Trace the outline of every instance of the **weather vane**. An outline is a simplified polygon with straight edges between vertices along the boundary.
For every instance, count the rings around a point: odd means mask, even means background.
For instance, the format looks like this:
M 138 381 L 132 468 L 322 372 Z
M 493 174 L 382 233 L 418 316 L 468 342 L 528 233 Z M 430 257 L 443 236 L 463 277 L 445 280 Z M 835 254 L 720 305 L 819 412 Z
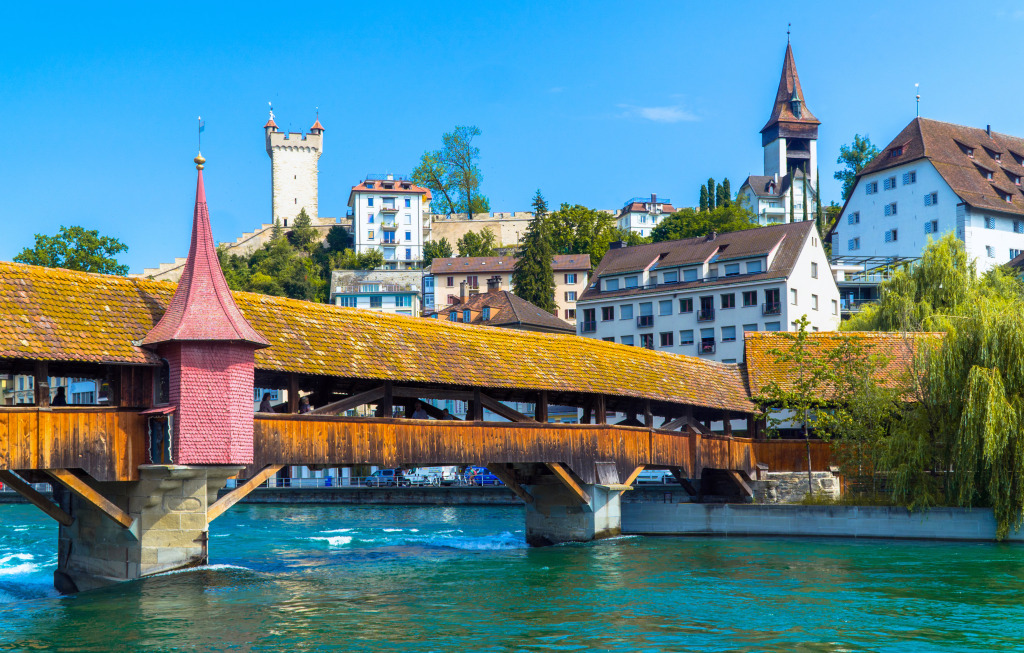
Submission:
M 203 132 L 205 128 L 205 121 L 199 116 L 197 117 L 198 123 L 198 148 L 201 152 L 201 137 Z
M 268 102 L 269 110 L 269 114 L 270 120 L 273 120 L 274 118 L 272 102 Z
M 787 44 L 791 43 L 790 42 L 791 26 L 791 22 L 787 24 Z
M 920 84 L 915 82 L 916 102 L 916 114 L 918 118 L 920 115 L 920 100 L 921 96 L 920 95 L 919 88 Z

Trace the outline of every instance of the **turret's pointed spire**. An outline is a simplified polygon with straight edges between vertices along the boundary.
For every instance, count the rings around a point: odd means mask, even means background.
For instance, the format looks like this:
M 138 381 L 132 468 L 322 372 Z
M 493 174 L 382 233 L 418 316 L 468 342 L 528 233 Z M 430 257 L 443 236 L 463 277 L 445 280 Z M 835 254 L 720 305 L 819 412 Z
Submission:
M 204 185 L 203 172 L 205 160 L 200 153 L 194 160 L 197 168 L 197 186 L 190 251 L 175 293 L 164 315 L 139 344 L 146 346 L 154 346 L 160 343 L 176 341 L 220 341 L 243 342 L 262 348 L 270 345 L 247 321 L 237 307 L 222 271 L 212 237 Z
M 761 131 L 762 133 L 775 126 L 778 122 L 800 123 L 818 125 L 820 123 L 807 108 L 796 67 L 791 45 L 789 41 L 789 36 L 787 32 L 787 46 L 784 58 L 782 73 L 775 101 L 770 119 Z

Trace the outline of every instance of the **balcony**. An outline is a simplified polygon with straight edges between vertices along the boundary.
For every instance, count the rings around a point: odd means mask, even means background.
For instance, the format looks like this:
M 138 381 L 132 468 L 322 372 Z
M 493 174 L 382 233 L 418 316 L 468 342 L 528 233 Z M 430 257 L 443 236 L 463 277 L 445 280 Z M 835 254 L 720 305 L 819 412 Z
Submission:
M 392 237 L 391 239 L 384 239 L 380 241 L 381 246 L 382 245 L 389 245 L 394 246 L 398 244 L 398 241 Z
M 638 328 L 646 328 L 653 327 L 654 323 L 654 315 L 642 315 L 637 317 L 637 324 Z
M 580 323 L 581 324 L 580 333 L 592 333 L 596 332 L 596 321 L 585 321 Z
M 781 302 L 768 302 L 762 304 L 762 315 L 768 316 L 769 315 L 781 315 Z
M 713 341 L 702 341 L 699 346 L 699 354 L 714 354 L 716 351 L 716 343 Z
M 382 229 L 386 231 L 395 231 L 399 228 L 399 224 L 394 220 L 384 220 L 381 224 Z
M 715 312 L 713 308 L 707 308 L 698 310 L 697 315 L 697 321 L 702 322 L 713 321 L 715 317 Z
M 399 209 L 394 206 L 382 206 L 378 209 L 380 213 L 392 214 L 396 214 Z

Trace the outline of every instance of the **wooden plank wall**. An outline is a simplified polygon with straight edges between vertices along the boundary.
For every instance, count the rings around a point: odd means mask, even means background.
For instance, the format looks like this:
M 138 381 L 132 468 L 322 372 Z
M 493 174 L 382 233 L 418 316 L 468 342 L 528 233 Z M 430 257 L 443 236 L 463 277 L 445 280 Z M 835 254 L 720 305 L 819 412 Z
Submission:
M 654 431 L 646 428 L 538 423 L 469 423 L 465 422 L 282 415 L 262 416 L 255 418 L 254 437 L 255 461 L 252 470 L 271 464 L 340 466 L 362 464 L 389 466 L 437 464 L 468 464 L 561 462 L 571 467 L 584 482 L 596 483 L 594 462 L 615 462 L 622 480 L 638 466 L 645 465 L 682 468 L 690 478 L 700 474 L 694 467 L 694 434 Z M 753 454 L 748 440 L 708 437 L 702 439 L 700 455 L 702 468 L 735 469 L 749 474 L 753 467 Z
M 805 440 L 770 440 L 753 441 L 752 446 L 757 462 L 767 464 L 769 472 L 807 472 L 807 449 Z M 813 440 L 810 442 L 812 471 L 828 471 L 829 466 L 834 465 L 832 453 L 832 445 L 827 442 Z
M 0 407 L 0 469 L 12 470 L 67 469 L 81 468 L 98 480 L 109 481 L 138 480 L 138 466 L 145 462 L 145 419 L 136 412 L 109 407 L 62 407 L 46 409 Z

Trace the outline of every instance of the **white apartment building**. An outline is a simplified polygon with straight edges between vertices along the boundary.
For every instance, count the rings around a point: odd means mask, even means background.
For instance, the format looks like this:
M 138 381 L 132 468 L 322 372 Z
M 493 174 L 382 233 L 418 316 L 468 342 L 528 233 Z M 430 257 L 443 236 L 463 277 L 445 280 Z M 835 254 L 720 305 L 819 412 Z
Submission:
M 393 270 L 336 270 L 331 273 L 330 301 L 335 305 L 417 317 L 421 315 L 421 275 L 419 271 Z
M 813 220 L 803 221 L 705 237 L 610 249 L 594 272 L 590 284 L 577 303 L 578 335 L 730 363 L 743 361 L 744 332 L 794 330 L 797 319 L 806 314 L 813 331 L 837 330 L 840 321 L 839 294 Z
M 951 232 L 965 244 L 968 254 L 976 260 L 979 273 L 1007 262 L 1024 252 L 1024 139 L 980 129 L 916 117 L 895 139 L 858 174 L 854 188 L 830 234 L 833 256 L 918 257 L 930 239 L 937 239 Z
M 812 217 L 817 207 L 816 186 L 818 170 L 816 143 L 820 121 L 814 117 L 806 106 L 791 47 L 787 44 L 781 77 L 771 115 L 767 124 L 761 130 L 764 159 L 764 175 L 750 175 L 737 192 L 738 200 L 755 213 L 759 224 L 765 225 L 786 223 Z
M 385 260 L 385 269 L 416 269 L 420 267 L 423 254 L 423 246 L 430 229 L 429 218 L 430 191 L 414 184 L 403 176 L 387 175 L 368 175 L 364 181 L 352 187 L 348 203 L 353 215 L 353 236 L 355 251 L 361 253 L 376 249 L 381 251 Z
M 659 199 L 656 194 L 652 194 L 648 197 L 635 197 L 628 200 L 616 216 L 618 228 L 636 233 L 642 237 L 649 236 L 654 227 L 663 219 L 677 210 L 672 205 L 670 199 L 665 198 Z

